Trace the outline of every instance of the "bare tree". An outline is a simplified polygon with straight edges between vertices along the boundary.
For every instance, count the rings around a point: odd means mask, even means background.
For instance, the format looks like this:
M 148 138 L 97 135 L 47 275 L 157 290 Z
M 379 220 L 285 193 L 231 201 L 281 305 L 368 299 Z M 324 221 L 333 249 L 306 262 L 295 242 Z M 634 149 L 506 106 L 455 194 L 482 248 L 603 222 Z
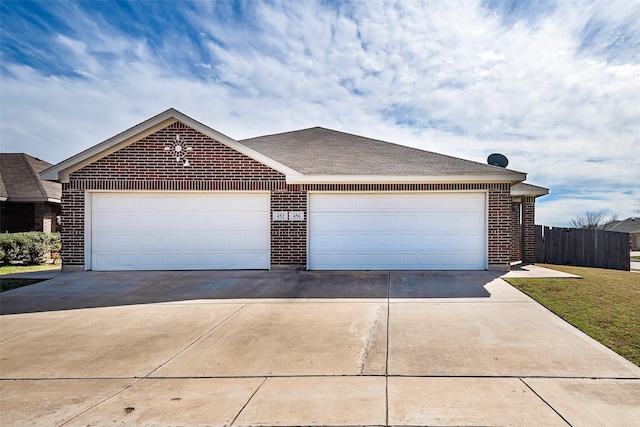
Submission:
M 636 213 L 640 214 L 640 197 L 638 197 L 638 198 L 634 203 L 635 208 L 633 210 L 634 213 Z
M 614 214 L 610 216 L 609 219 L 603 222 L 600 227 L 601 229 L 605 229 L 606 230 L 608 225 L 611 223 L 615 222 L 619 222 L 619 218 L 617 214 Z
M 577 215 L 575 218 L 571 219 L 570 223 L 571 227 L 575 228 L 586 229 L 598 229 L 602 227 L 605 223 L 605 211 L 586 211 L 585 213 Z

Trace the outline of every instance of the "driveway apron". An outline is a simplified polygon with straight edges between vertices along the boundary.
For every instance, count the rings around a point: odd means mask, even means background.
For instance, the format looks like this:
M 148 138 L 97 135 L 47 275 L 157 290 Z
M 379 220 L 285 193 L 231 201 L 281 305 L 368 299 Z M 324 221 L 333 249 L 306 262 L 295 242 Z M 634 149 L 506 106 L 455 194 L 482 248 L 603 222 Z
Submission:
M 572 327 L 491 272 L 427 272 L 177 271 L 169 272 L 92 272 L 61 274 L 50 280 L 1 294 L 0 326 L 0 425 L 54 425 L 77 426 L 132 425 L 235 426 L 266 425 L 543 425 L 547 426 L 634 425 L 640 417 L 640 369 Z

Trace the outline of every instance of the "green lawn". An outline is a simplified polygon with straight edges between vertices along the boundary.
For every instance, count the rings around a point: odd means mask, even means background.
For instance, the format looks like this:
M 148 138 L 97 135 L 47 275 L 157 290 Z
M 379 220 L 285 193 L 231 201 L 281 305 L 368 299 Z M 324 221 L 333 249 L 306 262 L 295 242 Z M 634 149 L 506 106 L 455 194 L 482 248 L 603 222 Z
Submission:
M 43 281 L 43 279 L 10 278 L 3 278 L 2 276 L 10 274 L 20 273 L 49 270 L 60 270 L 61 266 L 52 264 L 45 264 L 43 265 L 28 266 L 16 265 L 6 265 L 0 266 L 0 292 L 2 292 L 37 283 Z
M 45 264 L 41 265 L 26 266 L 22 265 L 4 265 L 0 266 L 0 276 L 9 274 L 30 272 L 50 270 L 60 270 L 62 266 L 54 264 Z
M 540 264 L 541 266 L 581 276 L 582 279 L 539 278 L 533 279 L 510 278 L 506 280 L 512 285 L 528 295 L 571 324 L 640 367 L 640 273 L 604 269 Z

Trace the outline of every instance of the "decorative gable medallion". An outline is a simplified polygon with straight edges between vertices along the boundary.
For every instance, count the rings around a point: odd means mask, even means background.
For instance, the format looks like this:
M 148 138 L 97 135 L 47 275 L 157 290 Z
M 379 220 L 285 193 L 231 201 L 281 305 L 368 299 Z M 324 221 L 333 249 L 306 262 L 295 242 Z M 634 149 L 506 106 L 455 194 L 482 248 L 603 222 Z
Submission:
M 187 140 L 183 138 L 181 139 L 181 135 L 176 135 L 175 139 L 168 145 L 164 145 L 164 150 L 176 159 L 177 162 L 181 162 L 183 166 L 189 166 L 191 165 L 188 158 L 186 157 L 188 153 L 192 153 L 193 151 L 192 147 L 188 146 Z

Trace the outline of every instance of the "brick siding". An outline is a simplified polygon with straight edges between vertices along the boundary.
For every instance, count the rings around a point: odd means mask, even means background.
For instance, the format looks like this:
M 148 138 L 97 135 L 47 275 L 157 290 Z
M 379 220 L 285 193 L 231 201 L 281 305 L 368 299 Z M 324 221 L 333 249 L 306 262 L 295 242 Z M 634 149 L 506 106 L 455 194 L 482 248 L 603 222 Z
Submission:
M 527 196 L 522 198 L 522 259 L 523 263 L 535 263 L 535 257 L 535 198 Z
M 512 237 L 511 205 L 510 184 L 496 184 L 489 191 L 488 224 L 488 263 L 490 269 L 508 269 L 510 264 L 511 257 Z
M 305 267 L 307 262 L 307 191 L 467 191 L 474 190 L 487 191 L 489 195 L 488 240 L 488 261 L 490 267 L 508 265 L 511 257 L 511 242 L 512 230 L 510 184 L 504 183 L 412 184 L 333 184 L 287 185 L 284 175 L 240 153 L 213 139 L 177 122 L 94 162 L 70 174 L 70 183 L 63 185 L 62 256 L 64 269 L 75 270 L 84 268 L 84 203 L 86 190 L 193 191 L 271 191 L 271 211 L 300 211 L 304 213 L 304 221 L 271 221 L 271 267 L 284 266 Z M 185 144 L 194 150 L 188 154 L 190 166 L 184 166 L 163 148 L 170 145 L 177 135 L 185 140 Z
M 63 244 L 61 255 L 64 268 L 77 270 L 84 267 L 84 190 L 101 190 L 124 191 L 130 190 L 151 191 L 272 191 L 287 189 L 284 175 L 179 122 L 177 122 L 71 173 L 69 183 L 63 185 L 63 230 L 61 236 Z M 186 167 L 168 152 L 164 150 L 164 146 L 170 146 L 178 134 L 192 150 L 187 156 L 191 165 Z M 286 223 L 278 227 L 286 229 Z M 294 228 L 300 227 L 295 223 Z
M 512 202 L 512 250 L 511 261 L 521 261 L 521 237 L 522 233 L 521 222 L 521 202 Z
M 62 187 L 62 209 L 61 224 L 62 228 L 61 235 L 62 246 L 60 254 L 64 269 L 84 266 L 85 224 L 84 205 L 85 199 L 84 190 L 70 188 L 70 185 L 65 183 Z
M 278 211 L 300 211 L 304 213 L 304 220 L 300 221 L 273 221 L 273 214 L 271 224 L 271 262 L 272 266 L 292 266 L 302 268 L 306 267 L 307 261 L 306 246 L 307 236 L 307 191 L 300 191 L 300 186 L 296 185 L 291 185 L 284 189 L 275 190 L 271 192 L 271 212 Z

